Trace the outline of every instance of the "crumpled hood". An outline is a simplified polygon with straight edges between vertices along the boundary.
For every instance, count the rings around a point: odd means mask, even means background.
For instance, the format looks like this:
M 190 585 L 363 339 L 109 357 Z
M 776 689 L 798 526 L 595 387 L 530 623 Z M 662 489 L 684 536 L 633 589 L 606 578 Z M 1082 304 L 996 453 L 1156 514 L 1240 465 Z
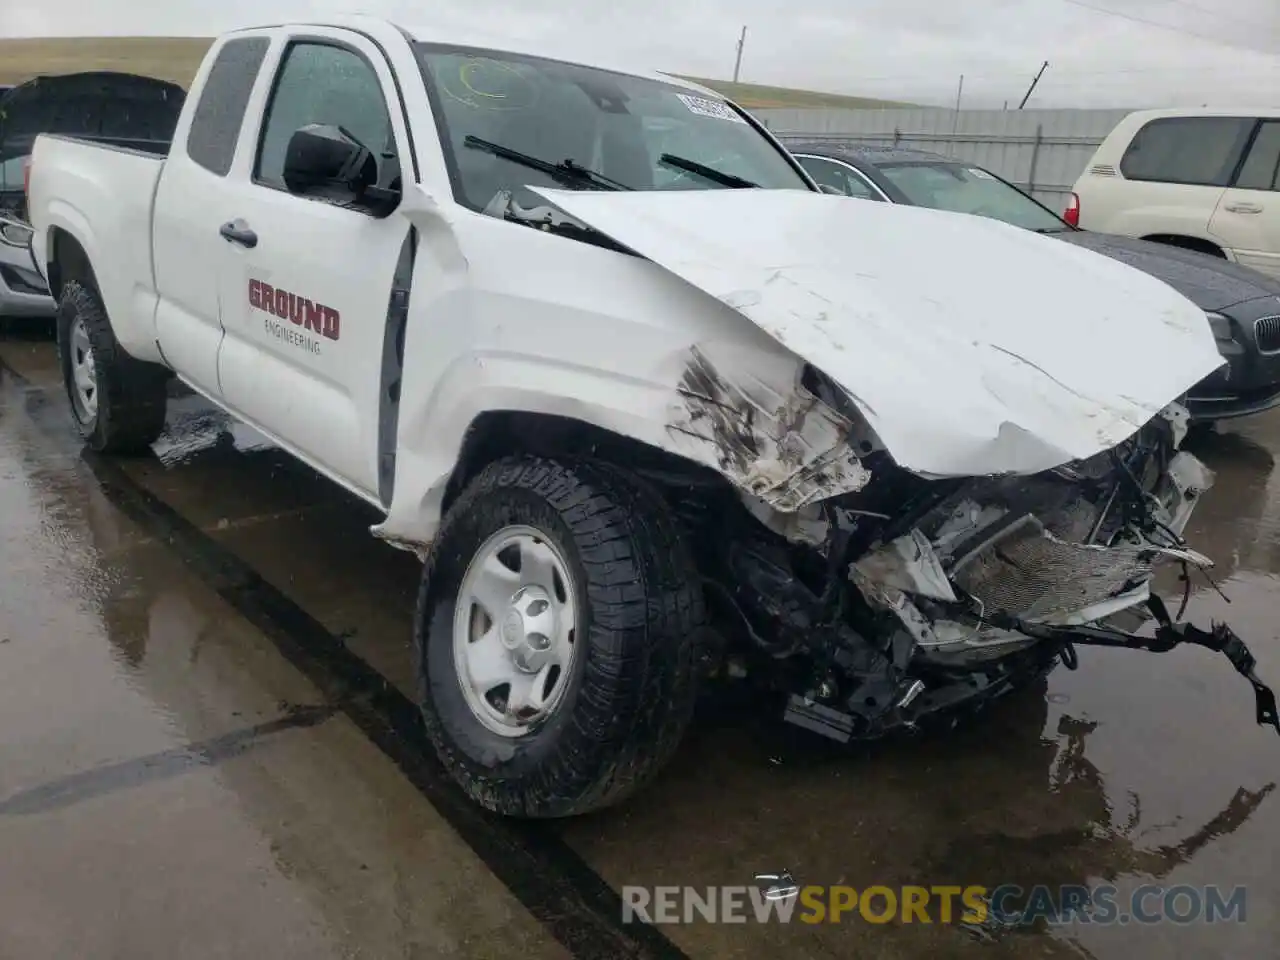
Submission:
M 1096 252 L 1141 270 L 1167 283 L 1205 310 L 1221 310 L 1239 303 L 1268 296 L 1280 296 L 1280 282 L 1249 268 L 1199 252 L 1122 236 L 1084 231 L 1064 231 L 1051 235 L 1056 238 Z
M 844 387 L 897 462 L 908 470 L 934 477 L 1037 472 L 1103 451 L 1126 439 L 1223 362 L 1201 309 L 1162 282 L 1104 256 L 986 218 L 795 191 L 745 189 L 669 192 L 582 192 L 536 188 L 547 201 L 733 308 Z

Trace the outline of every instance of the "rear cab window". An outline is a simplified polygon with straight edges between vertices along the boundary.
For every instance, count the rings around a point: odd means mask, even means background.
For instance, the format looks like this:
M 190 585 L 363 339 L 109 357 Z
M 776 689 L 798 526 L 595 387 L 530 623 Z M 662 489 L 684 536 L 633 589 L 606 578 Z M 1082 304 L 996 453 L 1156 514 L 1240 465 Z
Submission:
M 415 45 L 459 203 L 481 211 L 502 191 L 517 192 L 524 186 L 564 187 L 549 175 L 465 144 L 465 137 L 472 136 L 553 164 L 569 159 L 633 190 L 719 190 L 724 184 L 662 162 L 667 153 L 766 188 L 812 190 L 793 162 L 747 119 L 725 101 L 671 83 L 535 57 L 479 49 L 420 43 Z
M 1252 117 L 1177 117 L 1153 119 L 1139 129 L 1127 148 L 1120 162 L 1121 173 L 1129 180 L 1164 182 L 1174 184 L 1228 187 L 1256 122 Z
M 222 45 L 210 70 L 195 108 L 186 140 L 186 152 L 190 159 L 210 172 L 224 177 L 230 171 L 247 105 L 270 43 L 268 37 L 254 36 L 230 39 Z

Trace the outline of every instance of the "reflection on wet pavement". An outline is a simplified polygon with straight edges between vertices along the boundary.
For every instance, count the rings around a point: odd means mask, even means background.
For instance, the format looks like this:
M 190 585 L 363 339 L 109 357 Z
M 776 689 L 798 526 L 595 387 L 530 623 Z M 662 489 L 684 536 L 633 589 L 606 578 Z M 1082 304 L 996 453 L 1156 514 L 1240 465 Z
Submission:
M 73 445 L 50 430 L 45 414 L 65 412 L 0 375 L 0 640 L 0 879 L 0 955 L 7 957 L 232 957 L 567 956 L 478 860 L 398 769 L 342 713 L 342 690 L 320 688 L 282 657 L 277 647 L 221 600 L 215 589 L 175 557 L 170 544 L 133 524 L 105 496 Z
M 93 935 L 120 938 L 119 956 L 417 956 L 406 944 L 431 944 L 432 956 L 563 955 L 564 928 L 555 926 L 516 873 L 495 866 L 494 841 L 416 773 L 412 742 L 389 748 L 413 690 L 408 634 L 418 563 L 370 538 L 371 511 L 191 396 L 173 401 L 170 431 L 150 461 L 98 465 L 82 459 L 69 433 L 48 345 L 0 344 L 0 357 L 26 379 L 0 373 L 0 664 L 0 854 L 43 865 L 0 881 L 0 954 L 90 956 Z M 1190 648 L 1161 655 L 1088 648 L 1075 671 L 1062 670 L 964 730 L 841 752 L 778 724 L 745 690 L 712 690 L 685 745 L 656 785 L 620 808 L 561 825 L 554 832 L 610 885 L 741 885 L 762 871 L 789 870 L 800 885 L 1114 884 L 1123 892 L 1145 883 L 1248 886 L 1247 923 L 982 930 L 904 923 L 674 925 L 661 931 L 689 957 L 1245 957 L 1273 955 L 1280 928 L 1271 863 L 1280 821 L 1274 790 L 1280 742 L 1254 723 L 1248 689 L 1221 656 Z M 1193 547 L 1215 559 L 1219 593 L 1204 579 L 1192 582 L 1189 619 L 1226 619 L 1253 647 L 1264 679 L 1280 682 L 1280 481 L 1270 450 L 1280 450 L 1280 415 L 1266 415 L 1193 439 L 1193 449 L 1218 475 L 1187 532 Z M 328 642 L 331 659 L 358 658 L 374 678 L 347 688 L 305 658 Z M 284 609 L 307 621 L 296 656 L 281 656 Z M 245 580 L 252 575 L 280 595 L 256 613 Z M 503 841 L 529 850 L 544 842 L 514 830 Z M 378 734 L 368 709 L 388 714 L 393 732 Z M 1173 575 L 1163 585 L 1175 607 L 1181 587 Z M 674 951 L 651 939 L 635 955 Z

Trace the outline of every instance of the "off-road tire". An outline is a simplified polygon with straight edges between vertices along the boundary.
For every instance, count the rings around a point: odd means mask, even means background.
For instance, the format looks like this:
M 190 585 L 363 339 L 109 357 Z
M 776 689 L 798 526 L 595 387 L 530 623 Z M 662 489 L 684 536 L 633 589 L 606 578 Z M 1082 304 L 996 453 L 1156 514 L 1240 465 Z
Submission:
M 58 303 L 56 326 L 61 371 L 75 421 L 81 435 L 92 450 L 103 454 L 132 455 L 146 453 L 163 430 L 165 420 L 168 382 L 171 375 L 166 367 L 139 360 L 127 354 L 114 337 L 108 317 L 97 292 L 91 287 L 78 281 L 69 281 L 63 286 Z M 95 416 L 82 417 L 77 403 L 72 375 L 70 333 L 77 318 L 81 321 L 93 350 L 97 387 L 97 407 Z
M 568 817 L 615 804 L 640 788 L 669 760 L 689 722 L 697 694 L 697 660 L 707 616 L 696 566 L 668 507 L 651 486 L 609 464 L 591 460 L 551 460 L 521 455 L 494 462 L 469 484 L 448 512 L 424 567 L 415 626 L 415 650 L 423 716 L 428 735 L 446 768 L 475 803 L 502 815 L 529 818 Z M 578 604 L 577 646 L 563 700 L 542 727 L 513 740 L 486 730 L 465 702 L 453 654 L 453 620 L 464 571 L 483 542 L 498 530 L 511 525 L 532 526 L 554 543 L 566 559 Z

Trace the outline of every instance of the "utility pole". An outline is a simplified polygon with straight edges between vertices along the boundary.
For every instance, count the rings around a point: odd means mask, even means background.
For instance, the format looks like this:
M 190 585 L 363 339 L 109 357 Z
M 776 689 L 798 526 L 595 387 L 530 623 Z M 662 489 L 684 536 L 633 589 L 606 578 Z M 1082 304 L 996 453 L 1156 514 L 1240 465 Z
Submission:
M 959 78 L 959 80 L 953 123 L 952 136 L 948 146 L 947 156 L 953 155 L 955 144 L 955 139 L 957 134 L 960 110 L 963 92 L 964 77 L 963 73 Z
M 733 77 L 733 82 L 737 83 L 739 78 L 741 64 L 747 30 L 747 26 L 743 25 L 740 36 L 737 44 L 735 65 Z
M 1025 106 L 1050 62 L 1046 60 L 1043 64 L 1031 83 L 1018 108 L 1020 111 Z

